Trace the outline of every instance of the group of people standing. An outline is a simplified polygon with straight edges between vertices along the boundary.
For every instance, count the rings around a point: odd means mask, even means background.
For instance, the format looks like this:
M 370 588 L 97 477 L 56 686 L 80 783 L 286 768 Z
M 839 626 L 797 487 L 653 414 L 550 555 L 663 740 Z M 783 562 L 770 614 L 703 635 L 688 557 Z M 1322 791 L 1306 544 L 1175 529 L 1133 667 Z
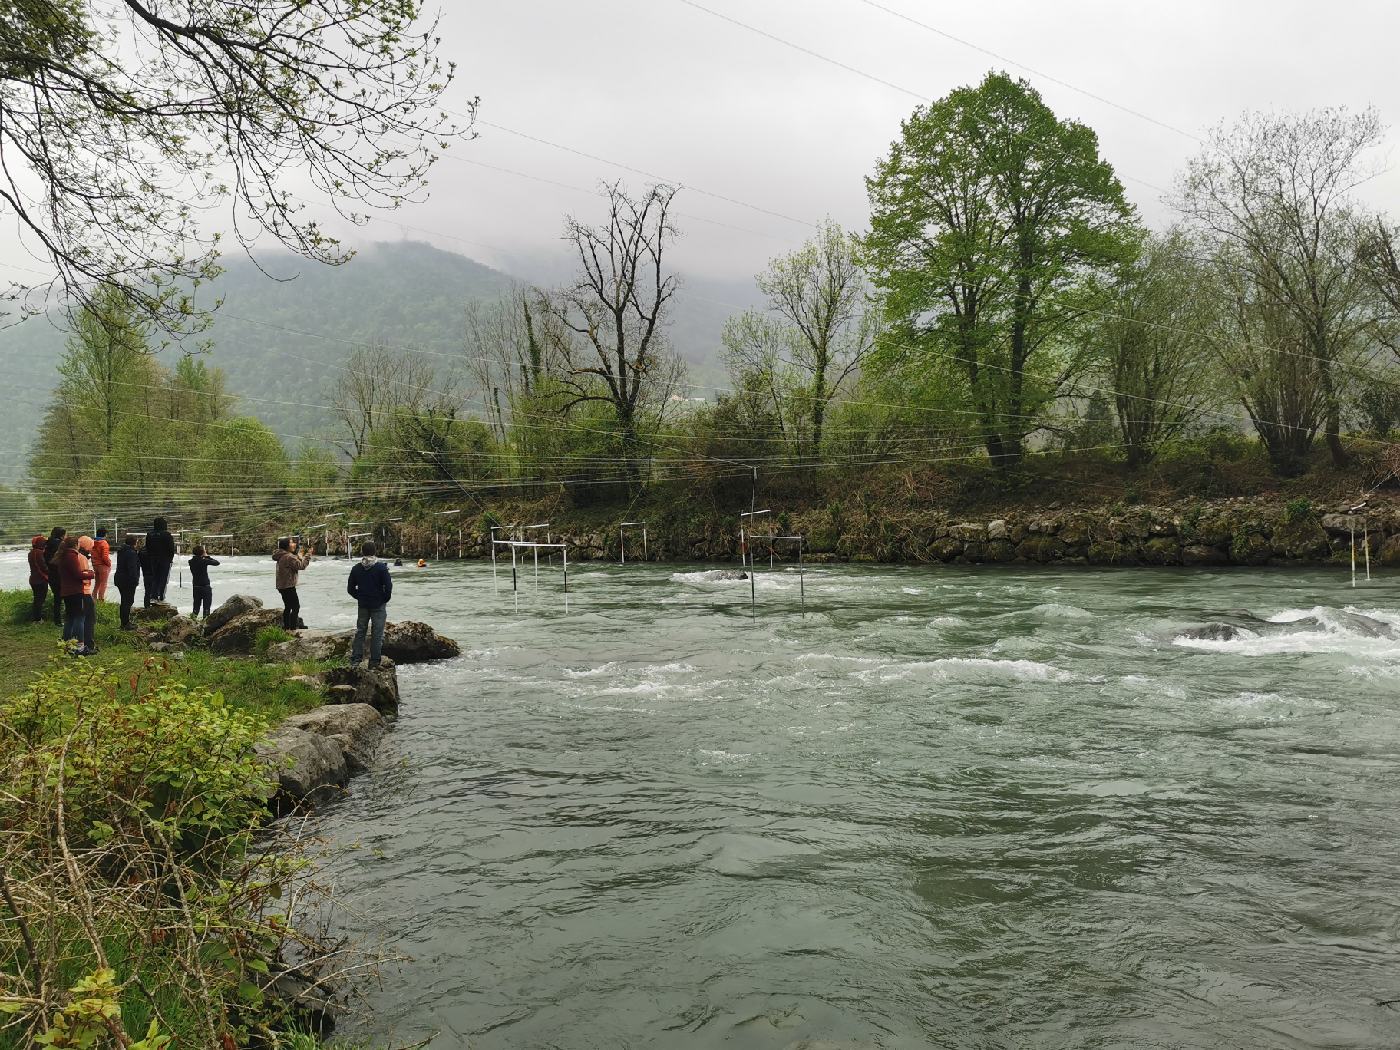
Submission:
M 88 656 L 98 652 L 95 642 L 96 602 L 105 601 L 109 578 L 120 594 L 120 628 L 129 631 L 137 587 L 144 581 L 143 605 L 165 600 L 167 583 L 178 548 L 164 518 L 157 516 L 142 545 L 139 534 L 127 532 L 114 560 L 105 528 L 95 529 L 96 537 L 69 535 L 63 527 L 55 527 L 47 538 L 35 534 L 28 557 L 29 580 L 33 596 L 32 620 L 43 623 L 48 595 L 53 594 L 53 623 L 63 628 L 63 638 L 75 655 Z M 358 664 L 368 644 L 370 668 L 379 666 L 392 583 L 387 563 L 378 560 L 374 543 L 364 543 L 360 561 L 351 569 L 346 591 L 357 600 L 359 611 L 351 661 Z M 276 567 L 275 585 L 283 602 L 282 626 L 289 631 L 304 628 L 298 591 L 299 574 L 311 564 L 312 551 L 300 552 L 296 538 L 283 538 L 273 556 Z M 213 597 L 209 569 L 221 564 L 196 545 L 189 560 L 194 618 L 210 615 Z
M 114 559 L 105 528 L 97 528 L 95 537 L 70 535 L 64 527 L 55 527 L 46 540 L 41 534 L 33 537 L 28 558 L 29 580 L 33 597 L 32 620 L 43 622 L 47 598 L 52 594 L 54 624 L 63 628 L 63 641 L 73 643 L 75 655 L 90 655 L 97 651 L 94 638 L 97 602 L 106 600 L 109 580 L 120 594 L 120 622 L 123 629 L 131 629 L 131 611 L 138 586 L 144 581 L 144 606 L 163 599 L 177 547 L 164 518 L 156 518 L 142 545 L 137 534 L 128 532 Z

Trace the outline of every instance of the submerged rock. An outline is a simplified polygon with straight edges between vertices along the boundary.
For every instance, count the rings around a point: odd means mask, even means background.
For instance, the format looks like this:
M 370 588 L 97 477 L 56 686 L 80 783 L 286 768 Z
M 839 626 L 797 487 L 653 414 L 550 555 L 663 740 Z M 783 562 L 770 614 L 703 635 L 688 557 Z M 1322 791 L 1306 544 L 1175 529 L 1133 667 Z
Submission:
M 1197 626 L 1189 627 L 1177 633 L 1177 639 L 1213 641 L 1230 641 L 1246 637 L 1254 637 L 1253 633 L 1243 628 L 1231 624 L 1220 622 L 1211 622 Z
M 696 574 L 696 578 L 703 581 L 713 581 L 717 582 L 747 580 L 749 575 L 745 571 L 728 569 L 720 569 L 707 571 Z

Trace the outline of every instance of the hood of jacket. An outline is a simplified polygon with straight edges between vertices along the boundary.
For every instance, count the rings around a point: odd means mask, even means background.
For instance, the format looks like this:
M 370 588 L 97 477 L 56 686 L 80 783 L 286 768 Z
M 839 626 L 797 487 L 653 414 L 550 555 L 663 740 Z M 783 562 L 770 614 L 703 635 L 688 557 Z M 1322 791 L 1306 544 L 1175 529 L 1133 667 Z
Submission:
M 31 543 L 32 548 L 34 548 L 42 550 L 46 544 L 46 538 L 42 536 L 33 536 Z

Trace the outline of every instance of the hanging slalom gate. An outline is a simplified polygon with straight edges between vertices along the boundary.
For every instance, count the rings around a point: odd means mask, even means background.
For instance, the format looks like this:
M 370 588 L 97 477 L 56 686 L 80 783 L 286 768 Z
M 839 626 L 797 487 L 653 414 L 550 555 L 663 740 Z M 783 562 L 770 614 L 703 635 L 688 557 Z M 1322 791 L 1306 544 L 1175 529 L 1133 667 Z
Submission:
M 568 572 L 567 543 L 544 543 L 516 540 L 498 540 L 492 539 L 492 559 L 493 585 L 498 585 L 496 551 L 497 547 L 510 547 L 511 553 L 512 591 L 518 593 L 518 550 L 532 550 L 534 560 L 534 572 L 537 588 L 539 577 L 539 550 L 558 551 L 563 555 L 563 592 L 568 593 Z
M 435 554 L 436 560 L 442 560 L 441 527 L 435 525 Z M 460 516 L 461 508 L 434 512 L 437 518 Z M 458 530 L 458 557 L 460 560 L 462 551 L 460 524 Z
M 752 553 L 749 549 L 747 528 L 756 518 L 771 514 L 771 508 L 761 510 L 752 510 L 740 513 L 740 526 L 739 535 L 740 543 L 741 563 L 747 567 L 751 588 L 751 609 L 756 611 L 756 584 Z
M 228 550 L 227 555 L 231 557 L 235 554 L 233 543 L 234 534 L 229 533 L 225 534 L 203 534 L 199 536 L 201 543 L 207 544 L 212 541 L 224 540 L 228 541 Z
M 626 565 L 625 537 L 627 528 L 640 528 L 642 535 L 642 561 L 648 560 L 647 540 L 648 534 L 646 521 L 628 521 L 619 523 L 620 560 L 620 564 Z
M 769 537 L 770 547 L 770 568 L 772 567 L 774 543 L 784 542 L 796 544 L 798 561 L 800 599 L 802 607 L 805 613 L 805 537 L 799 533 L 795 535 L 778 535 Z M 750 573 L 752 577 L 752 567 Z
M 1366 508 L 1365 502 L 1348 509 L 1348 515 L 1350 530 L 1350 553 L 1351 585 L 1354 589 L 1357 585 L 1356 528 L 1358 514 Z M 1365 580 L 1371 582 L 1371 573 L 1369 543 L 1369 518 L 1365 515 L 1360 515 L 1362 525 Z

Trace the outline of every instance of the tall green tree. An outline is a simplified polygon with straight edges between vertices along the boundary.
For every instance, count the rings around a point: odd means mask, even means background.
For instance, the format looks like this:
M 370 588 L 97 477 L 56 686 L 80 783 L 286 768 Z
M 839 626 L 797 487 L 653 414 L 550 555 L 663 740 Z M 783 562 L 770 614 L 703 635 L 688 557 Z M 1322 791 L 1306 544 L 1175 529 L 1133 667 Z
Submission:
M 915 111 L 867 184 L 872 211 L 867 257 L 874 282 L 884 295 L 889 327 L 878 354 L 886 368 L 915 367 L 930 374 L 952 408 L 967 414 L 992 460 L 1003 467 L 1018 463 L 1042 413 L 1088 361 L 1073 337 L 1098 283 L 1132 260 L 1138 238 L 1135 215 L 1111 166 L 1100 156 L 1097 135 L 1085 125 L 1057 118 L 1028 82 L 992 72 L 976 87 L 961 88 Z
M 831 403 L 856 377 L 879 332 L 879 317 L 858 258 L 858 240 L 830 221 L 797 252 L 772 260 L 767 270 L 755 278 L 758 288 L 768 299 L 768 312 L 747 311 L 726 323 L 722 336 L 732 378 L 747 385 L 744 376 L 753 376 L 774 393 L 778 418 L 797 416 L 805 423 L 810 454 L 821 455 L 826 414 Z M 783 391 L 796 406 L 783 406 Z
M 121 416 L 140 404 L 143 386 L 155 378 L 145 327 L 120 291 L 109 285 L 95 292 L 92 302 L 76 316 L 72 333 L 57 369 L 61 377 L 58 397 L 70 407 L 78 426 L 92 436 L 90 450 L 102 455 L 111 451 Z

